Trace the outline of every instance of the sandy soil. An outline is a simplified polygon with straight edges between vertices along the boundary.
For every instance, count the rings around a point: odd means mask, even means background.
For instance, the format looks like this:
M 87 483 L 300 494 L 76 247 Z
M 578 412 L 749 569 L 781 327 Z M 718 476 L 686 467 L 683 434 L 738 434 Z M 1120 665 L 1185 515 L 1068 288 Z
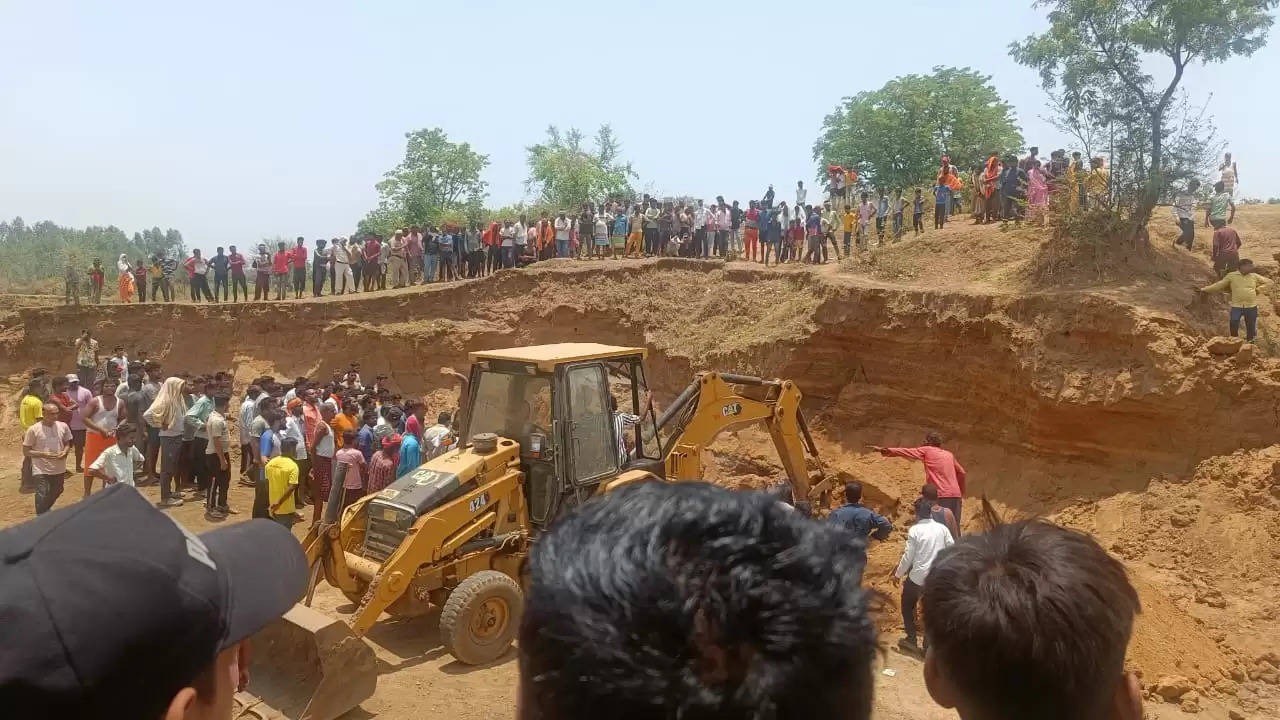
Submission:
M 971 472 L 970 496 L 985 495 L 1007 517 L 1041 515 L 1090 532 L 1128 565 L 1145 606 L 1129 654 L 1147 686 L 1179 676 L 1200 695 L 1194 707 L 1207 718 L 1280 716 L 1280 663 L 1274 642 L 1280 618 L 1280 360 L 1274 359 L 1280 328 L 1270 299 L 1262 302 L 1262 337 L 1253 350 L 1225 351 L 1210 340 L 1225 329 L 1226 303 L 1220 298 L 1195 298 L 1188 287 L 1210 281 L 1205 231 L 1192 252 L 1172 248 L 1173 227 L 1156 221 L 1150 250 L 1107 249 L 1101 272 L 1096 257 L 1080 258 L 1056 283 L 1034 286 L 1030 278 L 1051 248 L 1041 230 L 956 225 L 818 268 L 672 260 L 585 263 L 566 261 L 477 281 L 340 298 L 229 307 L 189 305 L 63 309 L 0 301 L 0 360 L 0 436 L 16 438 L 13 405 L 23 374 L 33 366 L 64 367 L 71 361 L 70 338 L 88 324 L 108 343 L 147 348 L 173 370 L 231 369 L 239 381 L 268 371 L 281 377 L 323 373 L 359 357 L 366 373 L 387 373 L 404 392 L 425 396 L 433 411 L 456 406 L 456 391 L 439 376 L 440 366 L 465 366 L 467 350 L 581 339 L 649 347 L 649 381 L 661 403 L 680 391 L 696 369 L 714 368 L 796 379 L 803 391 L 827 472 L 857 477 L 867 486 L 867 501 L 905 526 L 904 509 L 922 482 L 919 467 L 865 453 L 865 444 L 915 444 L 926 429 L 939 428 Z M 433 617 L 379 625 L 369 636 L 381 662 L 380 690 L 353 717 L 409 718 L 431 711 L 467 719 L 511 716 L 516 672 L 512 657 L 484 669 L 459 666 L 440 650 Z M 733 486 L 762 487 L 776 483 L 782 472 L 764 433 L 748 428 L 725 434 L 708 453 L 708 479 Z M 877 718 L 951 718 L 928 701 L 915 660 L 886 653 L 893 675 L 879 675 Z M 1274 275 L 1280 243 L 1280 207 L 1243 207 L 1237 224 L 1250 252 Z M 32 497 L 16 495 L 16 454 L 0 450 L 0 525 L 31 517 Z M 870 550 L 868 577 L 882 591 L 892 590 L 884 579 L 901 551 L 901 535 Z M 339 594 L 321 591 L 316 604 L 338 615 L 351 609 Z M 208 527 L 199 508 L 182 507 L 174 515 L 197 530 Z M 1149 712 L 1157 718 L 1181 714 L 1179 705 L 1150 697 Z M 896 607 L 881 618 L 886 644 L 897 639 Z M 248 491 L 233 486 L 232 505 L 248 509 Z M 74 502 L 80 490 L 71 487 L 59 504 Z

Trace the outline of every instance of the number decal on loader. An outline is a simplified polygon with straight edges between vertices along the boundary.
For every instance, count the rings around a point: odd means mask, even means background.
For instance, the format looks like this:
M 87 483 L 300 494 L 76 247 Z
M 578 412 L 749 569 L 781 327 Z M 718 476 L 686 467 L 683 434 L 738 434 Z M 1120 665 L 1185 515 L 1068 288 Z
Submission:
M 479 495 L 472 499 L 469 503 L 469 511 L 474 513 L 486 506 L 489 502 L 489 495 L 487 492 Z

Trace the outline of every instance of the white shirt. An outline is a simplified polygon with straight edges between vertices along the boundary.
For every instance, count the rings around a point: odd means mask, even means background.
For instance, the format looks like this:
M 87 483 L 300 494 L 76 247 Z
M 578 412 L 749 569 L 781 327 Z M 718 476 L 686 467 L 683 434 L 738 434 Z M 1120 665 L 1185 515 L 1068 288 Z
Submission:
M 807 197 L 807 189 L 802 187 L 798 187 L 795 194 L 797 207 L 803 207 Z
M 515 238 L 517 234 L 516 226 L 504 226 L 499 232 L 501 240 L 501 247 L 513 247 L 515 243 Z
M 239 433 L 241 446 L 251 442 L 250 427 L 254 419 L 257 415 L 257 400 L 250 398 L 247 395 L 240 407 L 239 414 Z
M 567 218 L 561 218 L 557 217 L 554 222 L 555 238 L 560 241 L 568 241 L 570 238 L 570 231 L 572 227 L 572 221 Z
M 700 206 L 694 210 L 694 223 L 693 227 L 696 229 L 704 228 L 707 221 L 707 208 Z
M 296 417 L 291 414 L 285 420 L 284 436 L 288 438 L 292 438 L 296 440 L 297 444 L 295 459 L 300 460 L 304 460 L 308 459 L 305 438 L 305 429 L 303 417 Z
M 526 238 L 526 228 L 523 223 L 517 222 L 512 226 L 515 231 L 513 239 L 515 245 L 525 245 L 527 241 Z
M 135 463 L 142 463 L 144 458 L 136 447 L 131 446 L 128 452 L 121 451 L 118 444 L 113 444 L 100 454 L 90 466 L 91 469 L 102 471 L 116 482 L 134 487 L 134 469 Z
M 931 519 L 918 519 L 908 532 L 907 544 L 895 574 L 898 578 L 907 577 L 917 585 L 923 586 L 934 561 L 941 550 L 954 544 L 950 532 L 946 526 Z
M 335 263 L 345 264 L 349 264 L 349 250 L 343 245 L 339 244 L 332 247 L 330 253 Z

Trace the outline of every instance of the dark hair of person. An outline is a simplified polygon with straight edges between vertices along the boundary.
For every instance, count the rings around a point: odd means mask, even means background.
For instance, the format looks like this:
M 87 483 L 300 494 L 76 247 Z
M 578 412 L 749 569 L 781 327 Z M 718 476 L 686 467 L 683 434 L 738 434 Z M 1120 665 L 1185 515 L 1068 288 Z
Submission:
M 1081 720 L 1106 717 L 1123 674 L 1125 654 L 1140 602 L 1122 564 L 1109 555 L 1089 536 L 1039 519 L 1000 525 L 998 519 L 987 533 L 965 536 L 937 556 L 922 595 L 925 632 L 938 671 L 975 715 L 989 720 Z
M 562 519 L 536 541 L 529 556 L 527 604 L 519 635 L 522 717 L 564 720 L 655 720 L 673 718 L 708 720 L 835 718 L 865 720 L 871 712 L 876 633 L 860 583 L 865 561 L 864 542 L 834 527 L 812 521 L 778 503 L 770 494 L 734 491 L 698 482 L 670 483 L 652 481 L 628 485 L 590 501 Z
M 863 487 L 861 483 L 857 481 L 850 481 L 844 485 L 845 498 L 845 502 L 851 504 L 861 501 L 863 491 Z
M 932 502 L 936 502 L 939 498 L 937 486 L 932 484 L 925 484 L 921 490 L 921 497 Z

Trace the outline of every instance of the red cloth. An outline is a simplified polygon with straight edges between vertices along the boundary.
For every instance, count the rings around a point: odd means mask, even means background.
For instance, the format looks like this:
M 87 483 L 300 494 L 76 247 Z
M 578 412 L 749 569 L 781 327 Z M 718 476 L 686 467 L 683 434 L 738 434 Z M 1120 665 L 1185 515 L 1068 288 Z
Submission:
M 378 262 L 381 248 L 381 243 L 375 238 L 372 237 L 365 241 L 363 255 L 366 262 L 374 263 Z
M 186 259 L 183 264 L 189 278 L 194 278 L 195 272 L 195 264 L 196 258 L 193 256 Z
M 302 246 L 297 246 L 292 250 L 293 268 L 305 268 L 308 255 L 308 251 L 306 247 Z
M 276 252 L 273 259 L 272 268 L 273 273 L 278 274 L 283 274 L 288 272 L 290 265 L 291 253 L 286 250 Z
M 1221 257 L 1237 256 L 1242 243 L 1238 234 L 1233 228 L 1228 227 L 1224 227 L 1214 231 L 1212 239 L 1212 244 L 1211 259 L 1217 259 Z
M 886 456 L 907 458 L 921 461 L 924 466 L 926 483 L 938 487 L 939 498 L 962 498 L 965 489 L 966 473 L 950 451 L 933 445 L 913 448 L 885 448 L 881 453 Z
M 238 252 L 229 255 L 229 266 L 232 276 L 237 277 L 243 277 L 246 261 L 244 255 Z

